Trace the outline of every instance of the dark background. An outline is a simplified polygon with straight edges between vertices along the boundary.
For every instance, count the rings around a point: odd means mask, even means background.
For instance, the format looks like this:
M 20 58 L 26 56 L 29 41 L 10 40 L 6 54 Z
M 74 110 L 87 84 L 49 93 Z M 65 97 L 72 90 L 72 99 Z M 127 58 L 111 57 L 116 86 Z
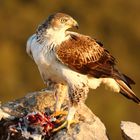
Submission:
M 37 68 L 35 64 L 27 55 L 25 50 L 28 37 L 34 33 L 37 27 L 42 21 L 46 19 L 48 15 L 59 11 L 64 12 L 71 15 L 79 22 L 80 28 L 77 32 L 88 35 L 92 36 L 92 37 L 102 41 L 104 46 L 117 58 L 119 69 L 136 81 L 136 85 L 132 87 L 134 91 L 140 98 L 140 76 L 139 72 L 140 66 L 140 19 L 140 1 L 138 0 L 67 0 L 23 0 L 1 0 L 0 3 L 0 99 L 3 103 L 7 101 L 15 99 L 23 96 L 27 93 L 32 91 L 39 90 L 45 87 L 41 79 Z M 121 120 L 132 121 L 136 122 L 140 124 L 140 107 L 134 103 L 117 94 L 110 91 L 101 86 L 99 89 L 90 92 L 87 100 L 87 104 L 100 119 L 104 122 L 106 126 L 111 139 L 114 140 L 121 140 L 119 125 Z

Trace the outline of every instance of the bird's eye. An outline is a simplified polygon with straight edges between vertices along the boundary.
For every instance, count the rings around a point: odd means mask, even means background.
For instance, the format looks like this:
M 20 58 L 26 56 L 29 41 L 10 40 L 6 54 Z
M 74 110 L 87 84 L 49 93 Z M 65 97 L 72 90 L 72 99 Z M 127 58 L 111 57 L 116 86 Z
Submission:
M 67 19 L 63 18 L 61 19 L 61 23 L 63 23 L 67 22 Z

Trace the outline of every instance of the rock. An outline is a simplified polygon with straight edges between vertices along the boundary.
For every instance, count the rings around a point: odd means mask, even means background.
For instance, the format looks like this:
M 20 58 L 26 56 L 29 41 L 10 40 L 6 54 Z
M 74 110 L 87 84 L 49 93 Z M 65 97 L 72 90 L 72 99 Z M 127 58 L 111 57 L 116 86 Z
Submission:
M 75 120 L 79 122 L 75 124 L 72 124 L 70 129 L 67 131 L 65 128 L 58 131 L 59 132 L 54 133 L 47 137 L 44 136 L 44 137 L 40 134 L 26 134 L 26 137 L 22 132 L 18 133 L 20 132 L 14 134 L 10 133 L 10 125 L 14 124 L 15 119 L 12 117 L 19 118 L 17 119 L 22 118 L 26 114 L 34 112 L 44 112 L 48 109 L 52 111 L 53 113 L 54 109 L 55 101 L 53 91 L 47 90 L 44 92 L 36 92 L 30 93 L 24 97 L 11 102 L 9 102 L 1 106 L 1 109 L 0 116 L 2 115 L 2 118 L 0 122 L 0 140 L 6 140 L 4 139 L 13 140 L 25 140 L 30 139 L 39 140 L 43 139 L 52 140 L 86 140 L 84 139 L 91 140 L 108 140 L 108 138 L 106 134 L 106 129 L 104 125 L 97 116 L 94 115 L 91 111 L 84 103 L 79 105 L 78 109 L 75 115 Z M 63 108 L 67 108 L 67 106 L 68 102 L 66 98 L 62 107 Z M 5 117 L 3 114 L 6 114 Z
M 122 135 L 124 139 L 125 140 L 140 140 L 140 126 L 137 124 L 133 122 L 126 121 L 122 121 L 121 123 L 121 127 Z

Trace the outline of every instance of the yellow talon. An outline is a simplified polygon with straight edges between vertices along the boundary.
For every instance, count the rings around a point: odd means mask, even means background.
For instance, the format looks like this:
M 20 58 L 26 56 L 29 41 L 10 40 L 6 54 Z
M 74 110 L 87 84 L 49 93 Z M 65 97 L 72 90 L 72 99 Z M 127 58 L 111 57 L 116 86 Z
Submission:
M 71 124 L 79 122 L 75 120 L 66 120 L 63 124 L 58 127 L 53 129 L 52 132 L 56 132 L 64 128 L 68 128 L 66 129 L 69 130 Z
M 67 129 L 69 130 L 71 124 L 75 124 L 79 122 L 75 120 L 70 120 L 68 121 L 67 122 Z
M 68 113 L 67 111 L 58 111 L 56 112 L 51 115 L 52 118 L 56 118 L 55 123 L 58 124 L 62 123 L 66 118 L 66 117 Z M 57 117 L 58 117 L 58 118 L 57 119 Z
M 54 112 L 51 116 L 52 117 L 56 117 L 62 115 L 67 115 L 69 113 L 66 111 L 58 111 Z

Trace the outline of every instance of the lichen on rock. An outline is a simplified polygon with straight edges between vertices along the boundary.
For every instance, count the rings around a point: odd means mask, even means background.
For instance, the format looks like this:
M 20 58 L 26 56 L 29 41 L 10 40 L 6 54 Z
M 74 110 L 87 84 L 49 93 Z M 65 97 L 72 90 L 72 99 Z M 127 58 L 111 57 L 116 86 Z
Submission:
M 104 125 L 97 116 L 95 116 L 92 112 L 84 103 L 80 104 L 77 111 L 75 115 L 75 120 L 79 123 L 73 124 L 72 124 L 69 130 L 65 128 L 54 133 L 50 133 L 49 135 L 44 135 L 44 131 L 40 131 L 42 132 L 40 134 L 37 130 L 36 133 L 32 132 L 27 129 L 26 131 L 24 130 L 17 131 L 16 128 L 12 127 L 10 126 L 14 126 L 20 119 L 21 123 L 30 114 L 35 113 L 32 115 L 39 113 L 45 113 L 49 116 L 53 112 L 54 112 L 55 101 L 53 92 L 48 90 L 44 91 L 46 92 L 35 92 L 27 94 L 25 97 L 6 103 L 1 106 L 1 110 L 0 114 L 2 119 L 1 118 L 0 125 L 0 132 L 1 140 L 9 139 L 12 140 L 25 140 L 29 139 L 40 140 L 44 139 L 51 140 L 80 140 L 84 139 L 93 140 L 108 140 L 108 138 L 106 134 L 106 129 Z M 67 109 L 68 107 L 68 101 L 66 98 L 62 106 L 62 109 Z M 35 126 L 34 124 L 34 127 L 40 127 L 42 129 L 39 124 L 38 126 L 37 122 Z M 8 117 L 2 116 L 3 112 L 4 112 Z M 40 123 L 43 124 L 43 129 L 44 127 L 44 121 Z M 11 127 L 13 130 L 11 132 Z M 23 129 L 22 127 L 21 125 L 21 129 Z

